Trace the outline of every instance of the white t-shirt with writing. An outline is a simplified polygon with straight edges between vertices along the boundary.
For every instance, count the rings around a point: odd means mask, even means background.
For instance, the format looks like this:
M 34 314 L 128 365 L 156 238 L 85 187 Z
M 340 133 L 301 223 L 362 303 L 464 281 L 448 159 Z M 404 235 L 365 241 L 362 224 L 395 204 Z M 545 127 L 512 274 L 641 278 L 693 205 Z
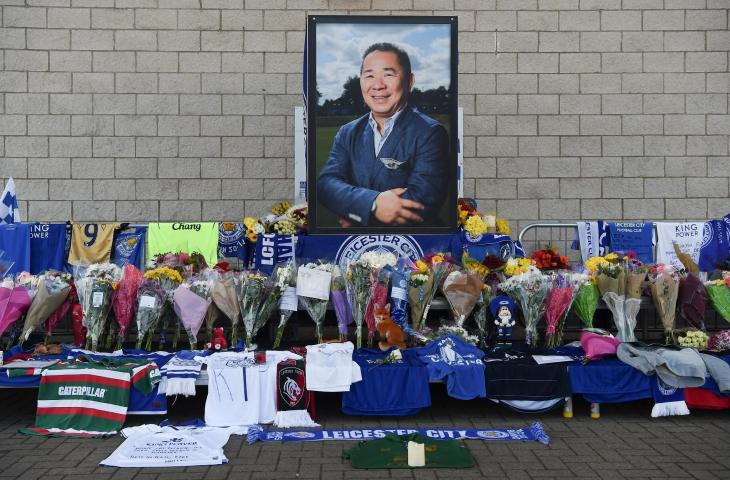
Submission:
M 254 354 L 250 352 L 237 353 L 233 352 L 219 352 L 206 358 L 208 374 L 208 394 L 205 407 L 205 423 L 210 426 L 235 426 L 254 425 L 259 423 L 259 415 L 261 391 L 261 377 L 258 366 L 254 362 Z

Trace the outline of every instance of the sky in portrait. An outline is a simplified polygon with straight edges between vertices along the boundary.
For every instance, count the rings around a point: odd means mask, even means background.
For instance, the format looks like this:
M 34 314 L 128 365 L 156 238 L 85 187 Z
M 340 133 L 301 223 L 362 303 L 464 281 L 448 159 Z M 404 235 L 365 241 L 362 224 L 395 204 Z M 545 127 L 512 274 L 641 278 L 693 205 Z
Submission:
M 326 100 L 341 97 L 344 82 L 351 76 L 359 76 L 362 54 L 370 45 L 380 42 L 394 43 L 404 49 L 409 55 L 415 77 L 414 89 L 427 90 L 443 86 L 448 89 L 450 81 L 451 55 L 450 36 L 451 26 L 447 24 L 365 24 L 353 23 L 345 24 L 321 23 L 317 25 L 316 45 L 317 65 L 317 87 L 321 93 L 320 104 Z

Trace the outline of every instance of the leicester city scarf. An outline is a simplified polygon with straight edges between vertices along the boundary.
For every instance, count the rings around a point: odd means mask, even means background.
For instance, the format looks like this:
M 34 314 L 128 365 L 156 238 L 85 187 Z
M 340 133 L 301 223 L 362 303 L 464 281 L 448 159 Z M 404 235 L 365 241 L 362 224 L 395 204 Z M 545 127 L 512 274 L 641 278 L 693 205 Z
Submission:
M 473 429 L 409 428 L 399 427 L 389 428 L 385 427 L 363 428 L 340 430 L 310 430 L 288 431 L 265 431 L 258 425 L 250 427 L 248 433 L 248 443 L 253 445 L 256 441 L 269 442 L 291 442 L 337 440 L 365 440 L 383 438 L 389 433 L 400 435 L 408 435 L 417 433 L 428 438 L 437 439 L 477 439 L 487 441 L 537 441 L 548 446 L 550 439 L 540 422 L 534 422 L 531 426 L 524 428 L 500 429 Z
M 663 382 L 657 375 L 653 375 L 650 381 L 655 404 L 650 415 L 654 418 L 659 417 L 681 415 L 689 415 L 690 412 L 685 402 L 684 389 L 670 386 Z

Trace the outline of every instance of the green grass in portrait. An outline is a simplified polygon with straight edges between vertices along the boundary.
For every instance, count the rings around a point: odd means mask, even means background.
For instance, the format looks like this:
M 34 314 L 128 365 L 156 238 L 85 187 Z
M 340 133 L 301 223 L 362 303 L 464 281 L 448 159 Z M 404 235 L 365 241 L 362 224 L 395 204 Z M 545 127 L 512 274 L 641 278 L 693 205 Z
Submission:
M 318 176 L 326 162 L 331 149 L 335 135 L 341 126 L 359 117 L 356 116 L 325 116 L 317 115 L 316 144 L 316 171 Z M 339 227 L 338 218 L 335 214 L 326 208 L 319 202 L 317 202 L 317 224 L 321 227 Z M 429 115 L 442 124 L 450 135 L 451 133 L 450 124 L 448 115 Z M 442 218 L 446 218 L 448 210 L 451 206 L 445 204 L 440 214 Z M 447 198 L 452 198 L 451 192 Z

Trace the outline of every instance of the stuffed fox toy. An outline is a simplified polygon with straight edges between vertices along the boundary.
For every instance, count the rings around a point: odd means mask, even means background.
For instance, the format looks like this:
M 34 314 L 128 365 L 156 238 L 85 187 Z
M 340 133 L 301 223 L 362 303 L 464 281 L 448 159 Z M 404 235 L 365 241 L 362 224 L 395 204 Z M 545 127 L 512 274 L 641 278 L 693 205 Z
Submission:
M 383 352 L 394 346 L 399 349 L 406 349 L 405 338 L 405 334 L 401 328 L 394 322 L 390 314 L 390 303 L 381 308 L 377 303 L 374 306 L 373 314 L 376 324 L 376 328 L 379 334 L 380 340 L 378 345 Z

